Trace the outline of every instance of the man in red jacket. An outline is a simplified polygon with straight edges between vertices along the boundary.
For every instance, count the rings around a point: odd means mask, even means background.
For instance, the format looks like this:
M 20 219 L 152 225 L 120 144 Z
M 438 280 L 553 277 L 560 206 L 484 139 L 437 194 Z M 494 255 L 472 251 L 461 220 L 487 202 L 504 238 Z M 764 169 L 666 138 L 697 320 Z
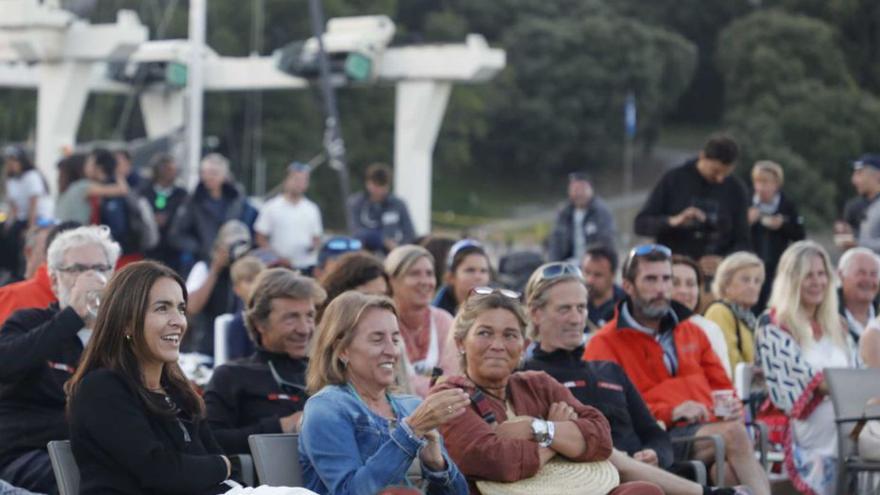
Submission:
M 623 286 L 628 297 L 618 305 L 614 316 L 589 342 L 584 353 L 584 360 L 611 360 L 622 366 L 645 400 L 654 416 L 666 424 L 671 436 L 720 435 L 725 439 L 725 455 L 729 472 L 725 473 L 725 484 L 741 483 L 751 488 L 756 495 L 768 495 L 770 491 L 767 476 L 755 458 L 751 441 L 742 421 L 742 404 L 736 400 L 729 414 L 720 419 L 713 414 L 713 391 L 732 390 L 732 385 L 701 329 L 687 318 L 691 315 L 687 309 L 671 300 L 672 281 L 671 251 L 663 245 L 641 245 L 632 250 L 623 268 Z M 677 456 L 709 461 L 715 456 L 713 446 L 702 443 L 694 444 L 692 452 L 676 452 Z

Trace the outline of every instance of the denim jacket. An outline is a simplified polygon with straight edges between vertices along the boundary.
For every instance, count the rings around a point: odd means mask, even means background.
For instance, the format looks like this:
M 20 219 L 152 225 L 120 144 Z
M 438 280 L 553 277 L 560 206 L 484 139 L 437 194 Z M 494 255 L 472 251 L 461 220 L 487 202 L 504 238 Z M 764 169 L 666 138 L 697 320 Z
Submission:
M 415 437 L 407 425 L 401 420 L 414 411 L 421 401 L 418 397 L 406 395 L 391 395 L 392 404 L 397 420 L 395 428 L 387 419 L 373 413 L 348 386 L 328 385 L 308 400 L 305 406 L 299 444 L 300 461 L 305 487 L 320 494 L 347 495 L 373 495 L 389 485 L 407 485 L 406 472 L 426 442 Z M 448 468 L 442 472 L 431 471 L 422 464 L 422 478 L 428 482 L 427 493 L 431 495 L 468 494 L 467 482 L 443 447 L 443 455 Z

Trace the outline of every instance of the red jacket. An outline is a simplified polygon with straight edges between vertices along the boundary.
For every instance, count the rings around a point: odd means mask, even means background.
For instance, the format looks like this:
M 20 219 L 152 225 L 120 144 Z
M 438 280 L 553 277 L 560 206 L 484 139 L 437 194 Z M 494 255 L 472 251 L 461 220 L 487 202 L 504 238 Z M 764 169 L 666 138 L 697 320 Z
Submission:
M 680 322 L 672 329 L 678 360 L 678 370 L 675 376 L 670 375 L 664 363 L 662 347 L 653 336 L 632 328 L 618 328 L 620 304 L 614 317 L 591 338 L 584 352 L 584 360 L 604 360 L 616 362 L 622 367 L 641 394 L 655 417 L 668 425 L 672 425 L 672 410 L 687 400 L 701 402 L 711 413 L 713 408 L 711 392 L 715 390 L 732 390 L 733 386 L 704 333 L 696 324 L 686 318 L 686 313 L 677 313 Z M 684 308 L 673 302 L 674 309 Z
M 15 311 L 25 308 L 44 308 L 58 300 L 52 290 L 50 279 L 48 275 L 47 265 L 44 263 L 39 266 L 33 276 L 29 279 L 4 286 L 0 290 L 0 326 Z

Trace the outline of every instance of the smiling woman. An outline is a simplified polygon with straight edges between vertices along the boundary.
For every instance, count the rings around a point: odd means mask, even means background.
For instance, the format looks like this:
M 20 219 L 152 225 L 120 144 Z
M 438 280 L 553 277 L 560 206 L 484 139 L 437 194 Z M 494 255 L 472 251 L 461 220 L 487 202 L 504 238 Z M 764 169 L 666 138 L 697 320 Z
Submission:
M 177 364 L 180 340 L 186 329 L 186 293 L 183 281 L 169 268 L 155 262 L 138 262 L 125 267 L 111 280 L 80 366 L 67 385 L 72 448 L 81 473 L 81 493 L 222 493 L 230 488 L 220 484 L 230 476 L 230 464 L 214 441 L 203 419 L 204 406 L 200 398 L 191 387 Z
M 448 361 L 447 337 L 452 318 L 448 312 L 430 305 L 436 288 L 436 280 L 434 272 L 434 258 L 425 248 L 413 245 L 399 246 L 391 251 L 385 261 L 385 269 L 390 279 L 395 304 L 399 313 L 400 334 L 409 360 L 412 364 L 408 370 L 412 387 L 418 395 L 425 396 L 430 386 L 431 374 L 438 368 L 448 371 L 444 366 Z
M 434 395 L 424 401 L 414 396 L 390 394 L 395 381 L 395 367 L 400 365 L 400 334 L 395 307 L 388 297 L 365 295 L 351 290 L 337 297 L 327 306 L 321 322 L 307 377 L 308 392 L 315 394 L 306 403 L 299 446 L 300 458 L 305 485 L 318 493 L 344 494 L 375 494 L 387 486 L 408 484 L 407 471 L 415 459 L 420 460 L 422 478 L 428 493 L 439 495 L 467 493 L 464 478 L 446 454 L 435 428 L 463 413 L 468 403 L 467 395 L 457 389 Z

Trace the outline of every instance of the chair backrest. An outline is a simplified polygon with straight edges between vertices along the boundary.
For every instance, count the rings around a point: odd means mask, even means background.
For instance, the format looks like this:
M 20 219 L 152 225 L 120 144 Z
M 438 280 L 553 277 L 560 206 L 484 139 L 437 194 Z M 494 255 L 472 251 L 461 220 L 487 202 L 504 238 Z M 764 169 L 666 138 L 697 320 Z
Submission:
M 836 419 L 849 418 L 858 418 L 865 414 L 875 415 L 879 412 L 876 406 L 866 409 L 866 403 L 870 398 L 880 397 L 880 369 L 826 368 L 824 372 L 835 413 Z M 856 423 L 849 423 L 837 424 L 839 454 L 845 458 L 853 452 L 853 443 L 848 434 Z
M 63 441 L 50 441 L 47 446 L 51 463 L 60 495 L 79 495 L 80 473 L 71 449 L 70 441 L 65 440 Z
M 248 439 L 258 478 L 260 483 L 275 486 L 302 487 L 302 477 L 298 449 L 298 434 L 260 434 L 258 435 L 250 435 Z
M 234 318 L 234 314 L 230 313 L 226 313 L 216 317 L 214 321 L 214 368 L 229 361 L 228 338 L 228 329 L 231 322 Z

